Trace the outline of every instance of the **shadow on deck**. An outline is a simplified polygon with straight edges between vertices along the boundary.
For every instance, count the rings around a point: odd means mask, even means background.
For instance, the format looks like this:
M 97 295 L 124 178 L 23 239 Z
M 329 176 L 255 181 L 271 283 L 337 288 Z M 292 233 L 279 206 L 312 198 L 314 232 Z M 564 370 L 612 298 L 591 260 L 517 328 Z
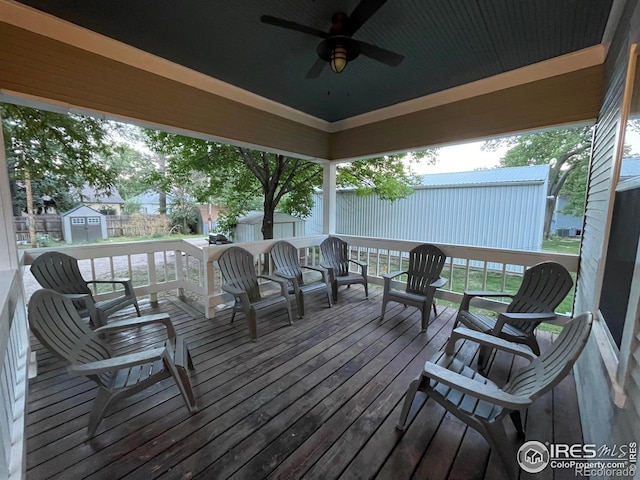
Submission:
M 383 479 L 505 478 L 501 465 L 481 436 L 422 395 L 413 405 L 410 427 L 402 434 L 394 430 L 407 386 L 424 364 L 447 341 L 456 311 L 441 306 L 426 335 L 419 332 L 420 316 L 418 310 L 391 303 L 384 322 L 380 323 L 381 290 L 373 287 L 368 301 L 359 286 L 340 291 L 339 302 L 330 309 L 321 297 L 308 305 L 306 317 L 289 327 L 284 314 L 259 323 L 259 342 L 249 342 L 247 325 L 242 315 L 230 326 L 228 310 L 209 321 L 193 308 L 166 297 L 157 306 L 143 305 L 144 313 L 169 312 L 179 333 L 187 338 L 197 370 L 191 376 L 200 412 L 190 416 L 174 384 L 169 379 L 116 405 L 101 424 L 94 439 L 86 441 L 86 428 L 95 390 L 94 384 L 83 377 L 70 377 L 58 361 L 36 344 L 40 374 L 30 382 L 27 424 L 27 475 L 29 479 L 59 478 L 68 479 L 239 478 L 376 478 Z M 582 441 L 573 375 L 535 403 L 526 417 L 527 439 L 572 444 Z M 115 338 L 114 344 L 124 351 L 150 345 L 160 340 L 158 327 L 146 327 Z M 508 377 L 513 357 L 496 357 L 489 377 L 500 382 Z M 560 478 L 563 472 L 547 469 L 534 478 Z M 540 332 L 542 349 L 552 340 L 549 334 Z

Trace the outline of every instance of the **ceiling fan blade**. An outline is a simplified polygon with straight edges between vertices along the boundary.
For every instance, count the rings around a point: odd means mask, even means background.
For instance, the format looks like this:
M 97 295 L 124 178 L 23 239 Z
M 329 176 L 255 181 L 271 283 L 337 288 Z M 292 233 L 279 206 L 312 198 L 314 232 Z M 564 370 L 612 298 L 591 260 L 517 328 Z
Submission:
M 327 62 L 320 58 L 318 58 L 314 64 L 311 67 L 307 73 L 306 77 L 304 78 L 309 79 L 313 79 L 318 77 L 323 70 Z
M 348 36 L 352 35 L 377 12 L 380 7 L 385 4 L 387 0 L 361 0 L 360 2 L 349 16 L 345 34 Z
M 320 30 L 290 21 L 267 15 L 262 15 L 260 19 L 262 23 L 264 23 L 304 33 L 322 38 L 327 38 L 328 34 Z
M 398 66 L 404 58 L 403 55 L 393 52 L 371 44 L 364 42 L 358 41 L 361 49 L 361 54 L 385 64 L 393 67 Z

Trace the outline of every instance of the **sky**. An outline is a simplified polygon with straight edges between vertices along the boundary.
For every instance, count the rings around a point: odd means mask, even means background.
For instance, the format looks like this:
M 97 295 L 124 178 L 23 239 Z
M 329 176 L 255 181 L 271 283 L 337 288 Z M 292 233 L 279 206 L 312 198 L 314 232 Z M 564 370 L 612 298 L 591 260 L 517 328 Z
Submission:
M 477 141 L 452 146 L 442 147 L 438 150 L 438 158 L 435 165 L 417 164 L 412 164 L 414 172 L 419 175 L 441 173 L 471 171 L 479 169 L 495 168 L 499 166 L 500 159 L 506 152 L 508 148 L 502 148 L 494 152 L 487 152 L 480 150 L 485 141 Z M 640 154 L 640 133 L 628 130 L 625 134 L 625 143 L 631 145 L 632 149 L 632 154 Z
M 479 169 L 494 168 L 498 166 L 500 158 L 505 154 L 506 148 L 501 149 L 495 152 L 487 152 L 480 150 L 485 141 L 473 142 L 450 146 L 442 147 L 438 150 L 438 158 L 435 165 L 417 164 L 413 164 L 413 169 L 415 173 L 420 175 L 427 174 L 470 171 Z

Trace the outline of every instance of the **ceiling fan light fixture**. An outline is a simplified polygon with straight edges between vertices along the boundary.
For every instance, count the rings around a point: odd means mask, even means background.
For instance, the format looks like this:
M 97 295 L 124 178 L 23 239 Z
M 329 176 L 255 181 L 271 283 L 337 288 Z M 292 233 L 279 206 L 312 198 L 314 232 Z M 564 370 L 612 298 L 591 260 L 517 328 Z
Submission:
M 318 45 L 317 52 L 319 57 L 330 64 L 331 69 L 336 73 L 342 72 L 348 63 L 358 57 L 360 53 L 360 47 L 358 43 L 349 37 L 340 35 L 335 35 L 324 40 Z
M 347 56 L 347 50 L 344 46 L 340 45 L 336 45 L 331 52 L 331 57 L 329 63 L 332 70 L 336 73 L 341 73 L 344 69 L 348 63 Z

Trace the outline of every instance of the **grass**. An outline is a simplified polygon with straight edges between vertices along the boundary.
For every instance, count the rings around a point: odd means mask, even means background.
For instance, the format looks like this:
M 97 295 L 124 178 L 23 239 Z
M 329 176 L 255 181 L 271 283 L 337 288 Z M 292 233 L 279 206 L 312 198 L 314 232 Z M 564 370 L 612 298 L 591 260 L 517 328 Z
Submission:
M 542 248 L 544 251 L 579 255 L 580 239 L 563 237 L 558 237 L 554 236 L 549 240 L 544 240 Z

